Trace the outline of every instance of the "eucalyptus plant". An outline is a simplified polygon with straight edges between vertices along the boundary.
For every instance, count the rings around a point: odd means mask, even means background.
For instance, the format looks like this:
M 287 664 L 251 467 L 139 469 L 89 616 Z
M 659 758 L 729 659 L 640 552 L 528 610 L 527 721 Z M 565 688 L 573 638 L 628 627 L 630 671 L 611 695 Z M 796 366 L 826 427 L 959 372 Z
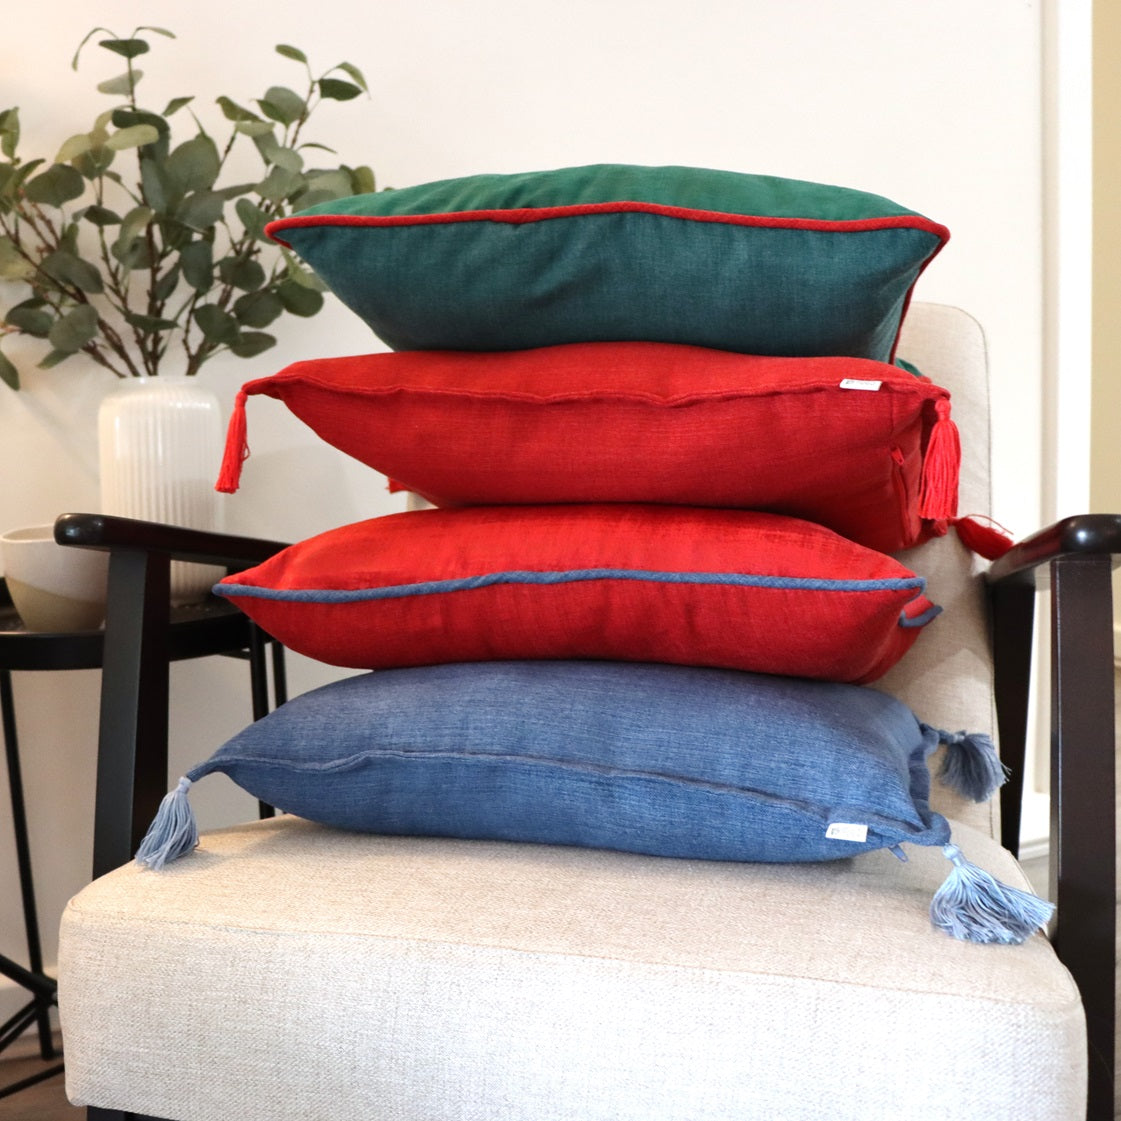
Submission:
M 115 102 L 98 115 L 91 130 L 66 138 L 53 160 L 21 158 L 18 108 L 0 111 L 0 339 L 16 334 L 44 340 L 40 368 L 50 368 L 80 352 L 120 377 L 157 375 L 170 357 L 190 375 L 221 352 L 250 358 L 276 344 L 275 336 L 263 330 L 286 313 L 312 317 L 323 306 L 322 284 L 289 250 L 266 239 L 263 228 L 271 220 L 316 203 L 376 189 L 369 167 L 308 167 L 309 160 L 334 151 L 305 138 L 307 122 L 323 101 L 349 101 L 369 91 L 360 69 L 345 61 L 316 76 L 302 50 L 283 44 L 274 49 L 303 71 L 299 89 L 275 85 L 247 105 L 217 96 L 219 130 L 205 127 L 190 96 L 174 97 L 160 113 L 140 106 L 136 90 L 144 74 L 135 61 L 151 51 L 151 35 L 175 39 L 170 30 L 141 26 L 126 38 L 97 27 L 81 42 L 71 64 L 76 70 L 84 47 L 99 34 L 96 45 L 125 62 L 126 70 L 95 87 Z M 0 379 L 18 389 L 20 376 L 14 363 L 0 351 Z M 186 139 L 173 140 L 173 123 L 189 122 Z M 239 149 L 253 149 L 246 164 Z

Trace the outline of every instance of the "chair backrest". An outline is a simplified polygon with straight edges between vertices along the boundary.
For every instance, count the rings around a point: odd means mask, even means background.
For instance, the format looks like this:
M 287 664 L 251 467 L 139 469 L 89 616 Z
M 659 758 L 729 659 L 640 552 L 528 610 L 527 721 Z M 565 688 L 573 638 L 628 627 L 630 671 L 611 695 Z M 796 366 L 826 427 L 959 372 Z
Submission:
M 907 703 L 923 722 L 951 731 L 983 732 L 996 738 L 992 655 L 984 588 L 979 573 L 985 563 L 972 555 L 951 532 L 899 555 L 899 559 L 928 582 L 927 595 L 944 609 L 904 658 L 875 685 Z M 960 515 L 989 515 L 991 503 L 989 383 L 985 337 L 979 323 L 959 308 L 915 302 L 905 318 L 898 354 L 951 393 L 953 419 L 960 430 L 962 450 L 959 508 Z M 936 783 L 933 801 L 938 811 L 997 835 L 999 827 L 997 800 L 979 806 L 968 802 Z

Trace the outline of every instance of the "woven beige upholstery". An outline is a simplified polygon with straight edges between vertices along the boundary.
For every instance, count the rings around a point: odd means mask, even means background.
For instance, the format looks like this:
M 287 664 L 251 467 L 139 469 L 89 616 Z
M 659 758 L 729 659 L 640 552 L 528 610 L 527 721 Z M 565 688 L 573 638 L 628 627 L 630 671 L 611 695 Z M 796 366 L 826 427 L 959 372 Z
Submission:
M 1083 1115 L 1086 1059 L 1083 1014 L 1073 982 L 1042 935 L 1014 947 L 961 943 L 932 928 L 926 908 L 949 868 L 940 851 L 909 846 L 907 864 L 885 851 L 827 864 L 784 866 L 681 861 L 556 847 L 349 835 L 283 817 L 209 834 L 200 849 L 158 873 L 123 867 L 79 893 L 63 916 L 60 1003 L 67 1058 L 67 1088 L 74 1101 L 184 1121 L 858 1121 L 1073 1121 Z M 924 721 L 952 730 L 993 731 L 991 672 L 981 594 L 969 557 L 952 535 L 905 554 L 946 610 L 879 687 L 902 697 Z M 989 510 L 984 339 L 973 320 L 952 308 L 912 308 L 901 353 L 951 390 L 965 450 L 962 513 Z M 994 808 L 968 806 L 941 790 L 935 804 L 951 816 L 955 840 L 973 861 L 1009 883 L 1026 886 L 1017 865 L 994 841 Z
M 287 818 L 209 835 L 200 851 L 157 874 L 126 867 L 95 883 L 71 903 L 64 920 L 62 1012 L 67 1044 L 67 1088 L 73 1099 L 190 1121 L 356 1119 L 367 1121 L 744 1121 L 904 1121 L 1067 1121 L 1080 1115 L 1082 1010 L 1074 986 L 1042 937 L 1015 948 L 958 943 L 930 926 L 926 906 L 948 867 L 937 850 L 913 849 L 906 865 L 885 852 L 828 865 L 764 866 L 668 860 L 564 848 L 345 835 Z M 984 835 L 959 825 L 954 831 L 966 852 L 1010 882 L 1023 884 L 1012 861 Z

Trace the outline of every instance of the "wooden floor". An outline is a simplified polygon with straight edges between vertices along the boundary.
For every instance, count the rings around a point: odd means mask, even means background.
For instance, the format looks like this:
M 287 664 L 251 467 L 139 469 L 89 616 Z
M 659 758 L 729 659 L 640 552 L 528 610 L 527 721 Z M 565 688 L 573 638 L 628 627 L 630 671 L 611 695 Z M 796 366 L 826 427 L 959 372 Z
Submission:
M 65 1097 L 63 1076 L 60 1074 L 0 1100 L 0 1121 L 83 1121 L 85 1110 L 70 1106 Z M 56 1065 L 57 1060 L 45 1062 L 36 1057 L 0 1061 L 0 1087 L 6 1086 Z

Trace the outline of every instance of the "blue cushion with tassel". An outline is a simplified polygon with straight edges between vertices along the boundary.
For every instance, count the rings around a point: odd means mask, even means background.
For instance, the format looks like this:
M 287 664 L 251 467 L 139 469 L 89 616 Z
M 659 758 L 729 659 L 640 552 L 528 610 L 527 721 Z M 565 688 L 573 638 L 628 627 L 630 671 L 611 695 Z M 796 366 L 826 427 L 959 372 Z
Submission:
M 220 770 L 261 800 L 325 825 L 367 832 L 548 843 L 614 849 L 665 857 L 766 862 L 820 861 L 844 858 L 907 843 L 943 846 L 953 865 L 935 921 L 954 935 L 980 941 L 1019 941 L 1047 920 L 1049 905 L 996 884 L 1001 901 L 996 910 L 951 841 L 948 821 L 930 808 L 927 758 L 941 743 L 947 746 L 942 775 L 966 796 L 983 801 L 1003 782 L 1003 770 L 988 737 L 941 732 L 922 723 L 899 700 L 865 687 L 707 668 L 595 661 L 522 661 L 454 664 L 380 671 L 333 683 L 295 699 L 232 738 L 169 794 L 137 858 L 154 868 L 198 844 L 185 794 L 192 781 Z

